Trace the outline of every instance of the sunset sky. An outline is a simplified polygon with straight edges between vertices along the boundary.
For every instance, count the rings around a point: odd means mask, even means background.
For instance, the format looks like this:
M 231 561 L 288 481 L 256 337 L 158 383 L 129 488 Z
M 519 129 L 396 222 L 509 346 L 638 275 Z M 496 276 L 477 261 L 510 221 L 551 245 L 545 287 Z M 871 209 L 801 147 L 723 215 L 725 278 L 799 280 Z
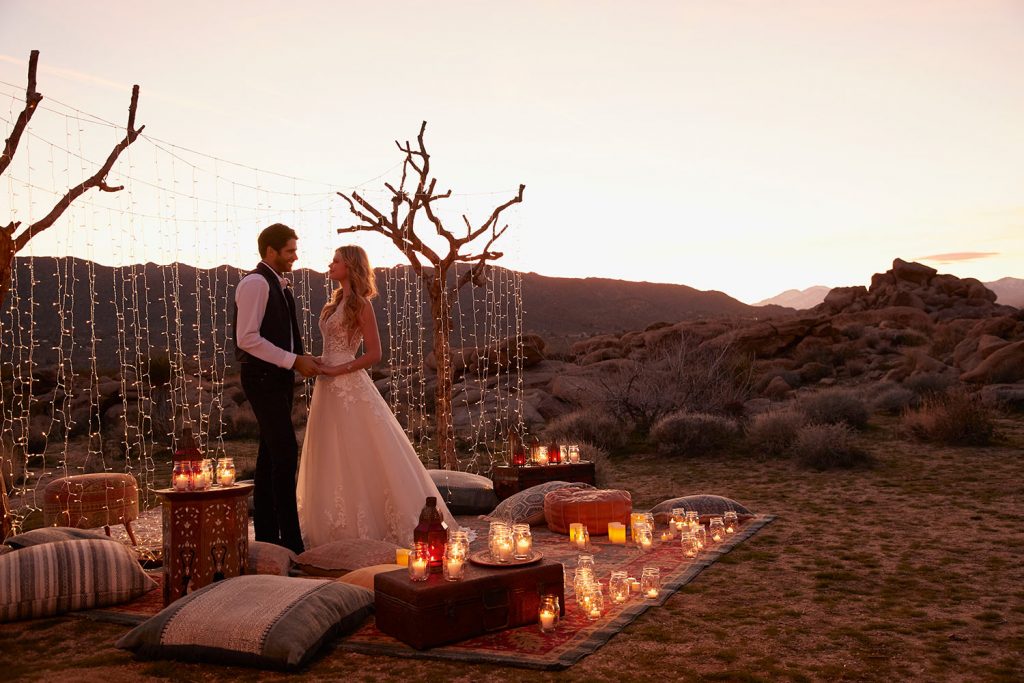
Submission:
M 503 266 L 547 275 L 669 282 L 720 290 L 750 303 L 792 288 L 865 284 L 897 256 L 984 281 L 1024 274 L 1024 3 L 1019 0 L 596 2 L 592 1 L 278 2 L 1 0 L 0 5 L 0 128 L 5 139 L 21 106 L 29 52 L 41 50 L 38 86 L 50 106 L 33 120 L 34 146 L 0 181 L 0 222 L 38 218 L 48 209 L 47 194 L 91 167 L 69 153 L 100 163 L 118 131 L 79 123 L 70 107 L 123 126 L 131 84 L 141 85 L 139 119 L 154 142 L 138 143 L 110 179 L 135 178 L 125 197 L 105 197 L 77 209 L 34 252 L 85 255 L 105 263 L 129 260 L 254 263 L 256 234 L 266 223 L 285 219 L 301 232 L 299 265 L 324 270 L 332 247 L 349 240 L 333 231 L 349 223 L 332 191 L 357 187 L 377 200 L 400 159 L 393 141 L 413 138 L 423 120 L 439 184 L 453 189 L 452 216 L 465 212 L 478 221 L 525 183 L 525 203 L 510 213 Z M 392 245 L 362 236 L 377 266 L 401 261 Z

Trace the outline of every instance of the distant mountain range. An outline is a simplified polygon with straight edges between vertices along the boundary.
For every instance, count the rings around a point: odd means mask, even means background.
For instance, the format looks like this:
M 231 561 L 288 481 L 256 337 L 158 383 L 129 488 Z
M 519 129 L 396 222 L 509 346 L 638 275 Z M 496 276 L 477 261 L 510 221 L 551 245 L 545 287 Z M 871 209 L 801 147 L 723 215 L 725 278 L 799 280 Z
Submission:
M 32 358 L 42 366 L 70 357 L 76 370 L 90 361 L 94 353 L 99 368 L 114 368 L 150 353 L 180 348 L 186 359 L 199 352 L 206 358 L 216 348 L 231 357 L 232 348 L 224 339 L 231 317 L 230 298 L 242 271 L 228 266 L 202 270 L 183 264 L 109 267 L 72 257 L 16 258 L 15 282 L 0 317 L 2 327 L 0 361 L 5 364 L 13 357 L 12 346 L 22 347 L 15 357 L 24 359 L 31 338 Z M 579 279 L 547 277 L 525 272 L 521 279 L 525 332 L 538 333 L 559 347 L 572 338 L 641 329 L 653 323 L 722 316 L 760 318 L 789 311 L 781 307 L 753 307 L 717 291 L 702 291 L 687 286 L 593 278 Z M 294 286 L 309 314 L 305 319 L 316 351 L 321 347 L 314 319 L 327 298 L 328 287 L 323 273 L 301 269 L 293 274 Z M 376 307 L 381 331 L 387 333 L 385 307 L 388 300 L 387 271 L 379 268 L 377 276 L 381 297 Z M 416 280 L 406 268 L 399 267 L 389 297 L 395 308 L 404 298 L 404 283 Z M 472 325 L 472 306 L 468 288 L 462 288 L 458 302 L 463 312 L 463 325 Z M 509 271 L 494 267 L 492 276 L 500 288 L 509 289 Z M 484 317 L 480 310 L 477 339 L 485 338 Z M 429 332 L 429 311 L 422 310 L 422 319 Z M 64 310 L 64 321 L 56 312 Z
M 825 286 L 813 286 L 803 290 L 790 289 L 772 297 L 753 304 L 755 306 L 782 306 L 800 310 L 812 308 L 824 301 L 825 297 L 832 288 Z M 983 284 L 997 294 L 997 303 L 1008 305 L 1020 308 L 1024 306 L 1024 279 L 1009 277 L 1005 277 L 998 280 Z

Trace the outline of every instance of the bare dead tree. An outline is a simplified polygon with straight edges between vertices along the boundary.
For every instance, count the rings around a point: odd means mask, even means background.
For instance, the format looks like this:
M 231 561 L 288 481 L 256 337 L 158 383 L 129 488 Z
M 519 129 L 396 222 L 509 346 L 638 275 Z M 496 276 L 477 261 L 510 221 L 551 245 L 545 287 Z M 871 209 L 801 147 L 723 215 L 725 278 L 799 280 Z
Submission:
M 383 234 L 403 253 L 429 293 L 434 330 L 434 351 L 437 362 L 436 411 L 436 443 L 442 468 L 457 469 L 452 418 L 451 391 L 454 377 L 449 336 L 453 326 L 451 305 L 460 288 L 471 282 L 481 287 L 486 280 L 485 264 L 503 257 L 503 253 L 491 249 L 507 228 L 507 224 L 498 227 L 500 214 L 507 208 L 522 201 L 525 185 L 520 185 L 516 196 L 493 209 L 489 217 L 476 228 L 464 214 L 465 234 L 457 235 L 446 227 L 434 208 L 434 203 L 451 196 L 451 190 L 437 193 L 437 180 L 430 175 L 430 157 L 424 144 L 425 120 L 417 137 L 417 145 L 394 143 L 405 156 L 399 185 L 384 184 L 391 193 L 390 207 L 379 209 L 355 192 L 348 194 L 338 192 L 359 222 L 349 227 L 337 229 L 339 234 L 365 231 Z M 440 253 L 424 242 L 422 234 L 417 233 L 416 218 L 422 214 L 435 233 L 444 239 L 448 252 Z M 449 285 L 448 272 L 459 262 L 472 265 Z
M 23 249 L 34 236 L 52 226 L 75 200 L 94 187 L 105 192 L 115 192 L 122 190 L 124 186 L 111 186 L 107 181 L 107 176 L 121 153 L 138 138 L 145 126 L 134 127 L 140 86 L 134 84 L 130 103 L 128 120 L 125 137 L 112 149 L 103 165 L 90 177 L 70 188 L 64 196 L 56 202 L 47 215 L 32 223 L 16 234 L 21 225 L 21 221 L 12 221 L 5 226 L 0 226 L 0 309 L 4 304 L 11 285 L 14 256 Z M 32 50 L 30 56 L 24 108 L 16 120 L 10 135 L 5 142 L 3 153 L 0 157 L 0 176 L 4 173 L 13 159 L 23 134 L 43 97 L 36 89 L 36 76 L 39 50 Z M 4 538 L 9 532 L 11 523 L 5 487 L 0 489 L 3 517 L 2 530 Z

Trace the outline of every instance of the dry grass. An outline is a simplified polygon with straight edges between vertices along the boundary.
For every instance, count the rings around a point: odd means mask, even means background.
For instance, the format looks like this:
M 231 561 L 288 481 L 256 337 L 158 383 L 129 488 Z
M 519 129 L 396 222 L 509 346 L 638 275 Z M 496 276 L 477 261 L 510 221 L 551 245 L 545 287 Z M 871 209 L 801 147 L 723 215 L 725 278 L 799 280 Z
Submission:
M 876 420 L 859 438 L 878 463 L 873 469 L 808 472 L 789 460 L 760 459 L 737 453 L 678 460 L 652 454 L 614 457 L 611 486 L 630 489 L 639 509 L 676 495 L 704 491 L 733 497 L 757 511 L 778 514 L 777 520 L 706 571 L 658 609 L 649 611 L 597 652 L 565 672 L 555 674 L 485 666 L 364 656 L 329 651 L 303 672 L 308 680 L 371 680 L 388 679 L 472 681 L 540 680 L 599 681 L 644 680 L 671 681 L 1018 681 L 1024 666 L 1024 493 L 1024 418 L 999 422 L 1003 441 L 992 447 L 927 446 L 897 437 L 897 419 Z M 0 643 L 6 680 L 102 680 L 106 682 L 145 680 L 285 680 L 285 675 L 237 668 L 136 661 L 112 645 L 126 628 L 68 617 L 0 625 Z

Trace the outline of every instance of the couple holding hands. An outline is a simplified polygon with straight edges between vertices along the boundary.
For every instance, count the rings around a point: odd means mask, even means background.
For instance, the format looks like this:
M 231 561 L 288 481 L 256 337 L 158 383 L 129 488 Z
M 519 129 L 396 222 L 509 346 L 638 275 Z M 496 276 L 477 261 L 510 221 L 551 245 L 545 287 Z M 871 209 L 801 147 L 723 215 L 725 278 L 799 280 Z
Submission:
M 319 357 L 305 354 L 294 295 L 285 276 L 297 259 L 297 233 L 279 222 L 264 229 L 257 240 L 262 261 L 238 283 L 235 294 L 234 323 L 235 358 L 241 363 L 241 385 L 256 417 L 260 433 L 254 490 L 256 540 L 281 545 L 297 552 L 347 537 L 387 540 L 408 548 L 425 498 L 433 495 L 449 528 L 458 528 L 398 421 L 365 370 L 381 360 L 381 342 L 371 301 L 377 294 L 374 274 L 363 249 L 353 245 L 338 247 L 328 267 L 328 278 L 337 285 L 318 317 L 324 352 Z M 292 415 L 296 370 L 306 378 L 316 377 L 300 460 Z

